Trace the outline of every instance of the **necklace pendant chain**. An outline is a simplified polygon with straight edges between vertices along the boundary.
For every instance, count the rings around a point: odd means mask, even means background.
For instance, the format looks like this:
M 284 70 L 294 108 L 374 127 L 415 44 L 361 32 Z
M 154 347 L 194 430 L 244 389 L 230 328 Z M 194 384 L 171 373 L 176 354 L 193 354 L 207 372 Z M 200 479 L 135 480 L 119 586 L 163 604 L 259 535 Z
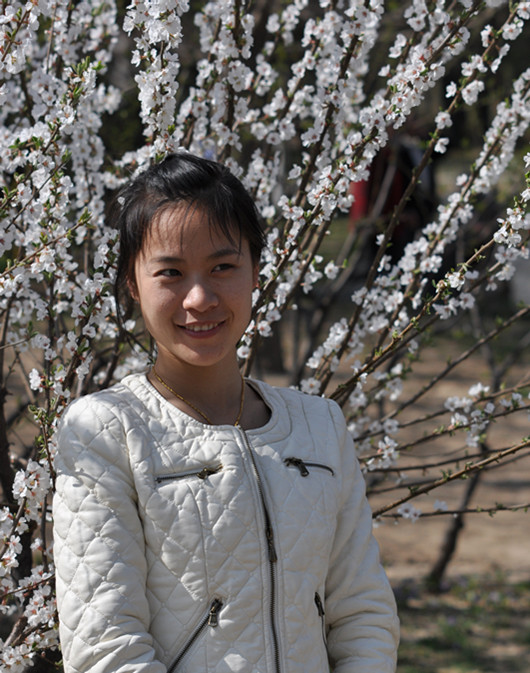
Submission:
M 205 420 L 209 425 L 214 425 L 210 418 L 196 406 L 179 393 L 172 388 L 159 376 L 154 367 L 153 368 L 153 373 L 158 382 L 177 398 L 183 402 L 191 408 Z M 243 376 L 241 374 L 241 390 L 239 410 L 237 417 L 233 425 L 239 427 L 244 405 L 245 385 Z

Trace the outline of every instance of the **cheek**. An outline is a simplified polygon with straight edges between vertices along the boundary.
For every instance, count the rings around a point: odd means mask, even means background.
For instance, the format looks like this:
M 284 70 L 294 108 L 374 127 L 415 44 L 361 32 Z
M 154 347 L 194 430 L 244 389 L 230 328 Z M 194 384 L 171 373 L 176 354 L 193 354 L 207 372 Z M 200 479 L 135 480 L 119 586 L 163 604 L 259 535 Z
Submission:
M 150 285 L 140 286 L 138 293 L 138 300 L 141 310 L 144 315 L 149 315 L 160 318 L 170 317 L 175 307 L 177 300 L 175 293 L 167 289 L 162 289 L 158 287 Z
M 250 286 L 247 291 L 243 293 L 241 292 L 241 288 L 236 289 L 233 296 L 233 305 L 237 306 L 241 321 L 242 320 L 248 322 L 250 318 L 252 310 L 252 289 Z

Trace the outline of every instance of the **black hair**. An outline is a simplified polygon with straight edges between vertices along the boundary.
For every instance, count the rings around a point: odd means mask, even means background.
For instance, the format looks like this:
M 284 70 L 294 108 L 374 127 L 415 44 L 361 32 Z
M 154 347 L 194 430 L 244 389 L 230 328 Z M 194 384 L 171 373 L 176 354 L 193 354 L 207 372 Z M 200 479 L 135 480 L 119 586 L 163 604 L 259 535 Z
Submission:
M 230 240 L 234 239 L 234 232 L 248 241 L 253 263 L 258 264 L 265 241 L 264 233 L 259 214 L 252 198 L 239 180 L 222 164 L 185 152 L 179 152 L 167 156 L 164 160 L 151 166 L 130 181 L 115 197 L 110 212 L 110 224 L 119 230 L 120 246 L 115 284 L 115 296 L 117 304 L 118 320 L 122 319 L 122 304 L 131 304 L 127 282 L 134 282 L 134 264 L 142 248 L 153 221 L 165 211 L 181 204 L 193 209 L 198 208 L 205 213 L 208 226 L 216 228 Z

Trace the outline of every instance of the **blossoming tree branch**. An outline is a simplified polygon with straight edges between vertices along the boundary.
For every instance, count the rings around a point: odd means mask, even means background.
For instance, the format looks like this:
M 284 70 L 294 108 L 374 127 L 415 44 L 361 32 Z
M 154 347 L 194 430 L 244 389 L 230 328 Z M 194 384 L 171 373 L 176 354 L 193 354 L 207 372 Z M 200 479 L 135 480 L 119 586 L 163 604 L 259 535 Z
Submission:
M 135 0 L 127 6 L 110 0 L 14 0 L 0 5 L 0 610 L 7 625 L 0 647 L 0 671 L 23 671 L 41 656 L 58 659 L 49 522 L 55 428 L 68 401 L 149 365 L 149 347 L 137 315 L 127 316 L 131 338 L 117 326 L 112 288 L 116 256 L 116 233 L 104 216 L 111 193 L 139 169 L 180 148 L 227 163 L 250 190 L 267 225 L 268 237 L 252 319 L 238 351 L 246 375 L 263 366 L 263 355 L 282 342 L 288 382 L 311 394 L 328 395 L 342 405 L 375 501 L 378 520 L 460 513 L 471 509 L 466 503 L 455 512 L 444 503 L 444 487 L 528 455 L 530 440 L 525 435 L 494 443 L 489 430 L 528 414 L 528 374 L 520 364 L 527 341 L 529 304 L 503 301 L 528 257 L 530 178 L 529 166 L 530 70 L 512 52 L 528 41 L 529 2 L 490 0 L 414 0 L 401 3 L 378 0 L 263 1 L 223 0 L 190 4 L 187 0 Z M 504 337 L 512 343 L 505 358 L 492 364 L 464 393 L 452 391 L 427 412 L 420 403 L 445 383 L 458 365 L 480 353 L 490 355 Z M 416 369 L 458 326 L 468 337 L 426 382 L 415 379 Z M 428 193 L 429 176 L 453 165 L 443 195 Z M 462 123 L 482 119 L 479 143 L 462 144 Z M 483 503 L 489 512 L 528 507 L 528 503 Z M 404 148 L 411 162 L 405 173 L 394 160 Z M 436 490 L 437 507 L 425 509 L 422 498 Z M 134 130 L 118 144 L 113 138 L 123 125 Z M 499 320 L 489 320 L 495 302 L 504 309 Z M 419 195 L 427 193 L 429 209 L 419 209 Z M 401 235 L 415 205 L 413 226 Z

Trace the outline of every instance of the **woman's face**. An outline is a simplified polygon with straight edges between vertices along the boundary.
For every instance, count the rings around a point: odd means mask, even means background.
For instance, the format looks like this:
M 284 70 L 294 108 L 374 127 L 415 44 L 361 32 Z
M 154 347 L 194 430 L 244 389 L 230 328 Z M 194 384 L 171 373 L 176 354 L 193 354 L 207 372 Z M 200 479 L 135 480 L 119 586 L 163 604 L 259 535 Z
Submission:
M 225 366 L 232 367 L 236 362 L 236 346 L 249 322 L 252 304 L 252 292 L 257 283 L 258 269 L 251 257 L 248 242 L 245 237 L 238 244 L 238 233 L 234 231 L 234 241 L 229 241 L 224 235 L 208 225 L 207 218 L 200 209 L 187 211 L 185 205 L 164 213 L 152 224 L 143 247 L 135 262 L 135 279 L 129 283 L 132 296 L 139 303 L 146 326 L 156 343 L 158 352 L 157 363 L 160 374 L 178 373 L 179 368 Z

